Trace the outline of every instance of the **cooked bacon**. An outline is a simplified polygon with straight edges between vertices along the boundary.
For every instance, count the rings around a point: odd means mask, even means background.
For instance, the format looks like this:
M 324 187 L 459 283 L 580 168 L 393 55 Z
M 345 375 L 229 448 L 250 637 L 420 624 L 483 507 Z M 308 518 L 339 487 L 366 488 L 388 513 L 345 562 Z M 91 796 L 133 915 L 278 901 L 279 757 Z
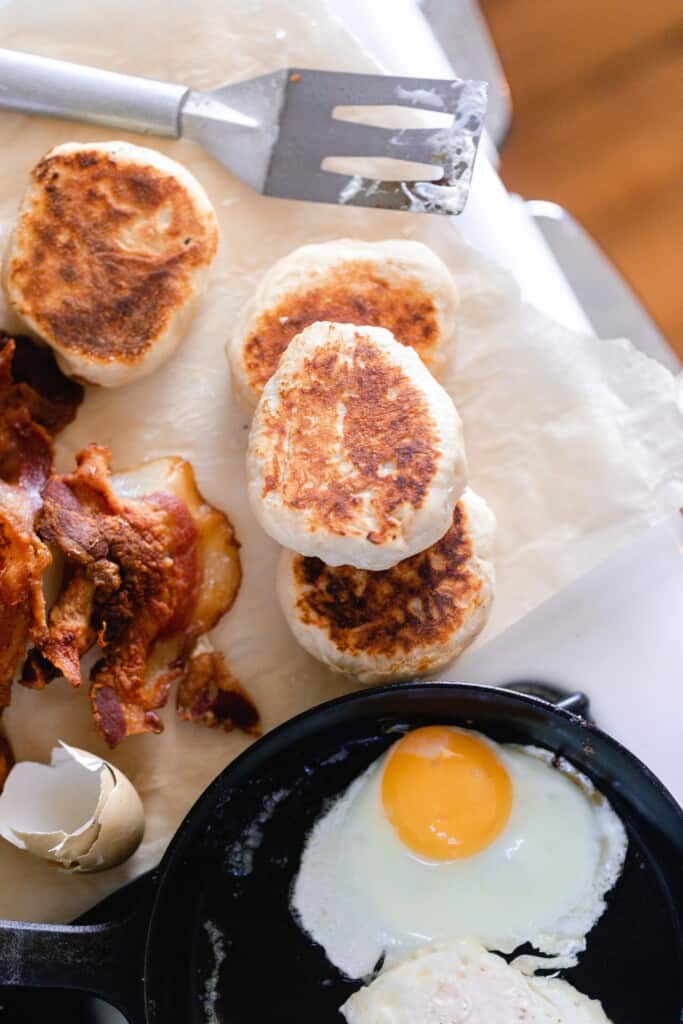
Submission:
M 147 661 L 152 646 L 166 631 L 183 629 L 198 581 L 196 529 L 188 510 L 179 502 L 155 500 L 123 502 L 114 494 L 109 477 L 109 451 L 92 445 L 78 455 L 76 473 L 54 478 L 47 484 L 37 526 L 42 538 L 58 548 L 79 570 L 71 576 L 51 610 L 47 635 L 37 644 L 39 652 L 27 664 L 23 681 L 28 685 L 44 685 L 52 675 L 64 673 L 73 685 L 81 685 L 80 656 L 97 640 L 106 653 L 92 671 L 91 699 L 96 723 L 110 744 L 115 745 L 126 735 L 161 730 L 161 724 L 153 709 L 164 705 L 167 694 L 162 675 L 152 693 L 145 685 Z
M 146 731 L 161 732 L 163 725 L 154 711 L 166 705 L 170 687 L 181 671 L 184 660 L 185 633 L 197 595 L 200 578 L 196 527 L 186 505 L 169 495 L 153 495 L 144 503 L 152 512 L 146 524 L 138 523 L 138 532 L 122 540 L 111 553 L 121 568 L 123 597 L 127 580 L 132 582 L 132 600 L 121 601 L 120 591 L 107 603 L 99 640 L 107 651 L 105 658 L 94 667 L 92 675 L 91 700 L 96 722 L 111 745 L 118 743 L 124 736 Z M 179 636 L 182 645 L 178 655 L 160 670 L 149 674 L 149 664 L 155 645 L 174 634 Z M 142 531 L 157 534 L 150 545 Z M 114 714 L 117 697 L 120 714 Z M 137 546 L 142 535 L 143 545 Z
M 238 545 L 228 518 L 204 502 L 196 487 L 191 465 L 176 457 L 149 464 L 163 478 L 139 499 L 120 499 L 111 483 L 109 450 L 92 444 L 78 455 L 75 473 L 52 477 L 52 436 L 73 419 L 84 389 L 61 374 L 50 351 L 25 338 L 0 331 L 0 710 L 9 703 L 12 680 L 31 639 L 35 644 L 24 663 L 21 682 L 38 690 L 60 675 L 74 686 L 82 685 L 80 658 L 97 643 L 104 655 L 91 671 L 91 702 L 96 726 L 112 747 L 128 735 L 162 730 L 157 710 L 166 704 L 170 687 L 185 678 L 183 694 L 195 694 L 191 712 L 179 714 L 208 724 L 257 731 L 258 714 L 217 655 L 191 657 L 197 641 L 232 605 L 241 581 Z M 46 619 L 41 577 L 52 559 L 47 544 L 61 551 L 66 563 L 59 595 Z M 0 742 L 0 785 L 2 780 L 3 749 Z
M 59 599 L 50 610 L 49 631 L 38 639 L 38 645 L 30 651 L 24 666 L 21 680 L 23 685 L 36 689 L 42 689 L 53 679 L 61 674 L 73 687 L 81 684 L 80 658 L 95 644 L 96 634 L 91 624 L 94 602 L 95 584 L 80 567 L 66 573 Z
M 7 777 L 15 762 L 14 756 L 9 741 L 6 736 L 0 734 L 0 793 L 2 792 Z
M 51 353 L 45 354 L 26 338 L 14 339 L 0 331 L 0 711 L 10 703 L 12 680 L 24 656 L 27 642 L 40 639 L 46 628 L 42 576 L 51 559 L 49 551 L 34 532 L 34 522 L 52 466 L 53 452 L 50 436 L 73 417 L 83 391 L 59 373 Z
M 45 632 L 45 606 L 42 585 L 43 572 L 51 560 L 48 549 L 40 541 L 33 529 L 34 501 L 19 485 L 8 485 L 0 480 L 0 713 L 10 702 L 12 681 L 25 653 L 28 639 L 38 640 Z
M 34 517 L 40 502 L 40 490 L 51 461 L 51 444 L 43 428 L 17 417 L 9 422 L 0 414 L 0 466 L 9 467 L 10 459 L 2 460 L 2 453 L 11 452 L 12 475 L 15 479 L 9 483 L 0 478 L 0 713 L 10 702 L 12 681 L 23 658 L 28 641 L 38 638 L 45 629 L 45 609 L 42 585 L 43 572 L 51 560 L 49 552 L 34 531 Z
M 46 346 L 37 344 L 27 337 L 20 335 L 11 335 L 0 329 L 0 389 L 11 387 L 11 393 L 4 396 L 4 401 L 27 410 L 31 419 L 45 428 L 50 435 L 54 436 L 73 420 L 84 393 L 81 385 L 63 375 L 58 367 L 52 350 Z
M 51 472 L 53 456 L 52 442 L 44 428 L 31 420 L 26 409 L 7 407 L 2 406 L 2 394 L 0 389 L 0 479 L 8 484 L 17 486 L 25 492 L 35 510 L 40 504 L 41 493 Z
M 157 710 L 166 704 L 171 685 L 182 678 L 196 641 L 232 605 L 240 580 L 238 549 L 228 519 L 201 501 L 190 466 L 181 459 L 164 460 L 169 472 L 161 487 L 139 499 L 122 499 L 115 493 L 110 476 L 110 452 L 93 444 L 77 455 L 77 472 L 52 478 L 45 488 L 37 527 L 42 538 L 65 554 L 69 570 L 64 587 L 50 613 L 48 629 L 25 665 L 23 683 L 39 688 L 61 673 L 74 685 L 81 685 L 80 656 L 97 642 L 105 656 L 92 668 L 90 698 L 97 728 L 112 747 L 126 736 L 163 729 Z
M 227 731 L 237 728 L 253 736 L 261 735 L 259 712 L 245 690 L 229 671 L 222 652 L 206 651 L 195 655 L 190 659 L 186 673 L 178 688 L 176 709 L 179 717 L 184 720 L 201 723 L 212 728 L 220 727 Z

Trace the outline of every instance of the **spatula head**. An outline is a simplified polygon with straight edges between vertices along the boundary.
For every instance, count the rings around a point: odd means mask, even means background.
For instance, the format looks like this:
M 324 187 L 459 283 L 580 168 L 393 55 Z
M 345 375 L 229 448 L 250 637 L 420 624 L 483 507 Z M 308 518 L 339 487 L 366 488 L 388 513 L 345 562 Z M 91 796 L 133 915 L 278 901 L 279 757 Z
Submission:
M 486 109 L 486 84 L 482 82 L 352 74 L 289 68 L 255 79 L 222 87 L 209 93 L 191 93 L 181 114 L 182 132 L 196 138 L 223 164 L 259 191 L 271 196 L 417 212 L 456 214 L 464 209 Z M 421 126 L 404 127 L 406 119 Z

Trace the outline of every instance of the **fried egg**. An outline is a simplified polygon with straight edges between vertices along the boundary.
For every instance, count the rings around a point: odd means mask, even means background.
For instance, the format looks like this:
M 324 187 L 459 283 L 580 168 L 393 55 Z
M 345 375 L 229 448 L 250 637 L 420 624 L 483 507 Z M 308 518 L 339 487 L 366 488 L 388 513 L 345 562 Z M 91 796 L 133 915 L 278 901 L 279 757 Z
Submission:
M 414 350 L 400 345 L 385 328 L 316 322 L 292 340 L 264 391 L 251 424 L 247 456 L 248 492 L 254 513 L 264 530 L 284 547 L 332 565 L 347 564 L 370 570 L 385 569 L 431 545 L 446 533 L 452 523 L 454 508 L 466 485 L 466 462 L 460 417 L 449 396 L 428 371 Z
M 499 956 L 486 951 L 478 942 L 464 939 L 445 943 L 433 944 L 421 949 L 400 964 L 381 973 L 371 984 L 352 995 L 340 1009 L 348 1024 L 610 1024 L 599 1002 L 584 995 L 566 981 L 557 978 L 526 976 Z
M 216 214 L 202 186 L 184 167 L 160 152 L 121 141 L 61 144 L 46 154 L 33 169 L 3 263 L 3 282 L 8 302 L 24 323 L 54 349 L 61 370 L 83 381 L 111 388 L 153 372 L 175 349 L 186 332 L 207 287 L 209 267 L 217 251 L 218 231 Z
M 451 351 L 459 300 L 454 280 L 442 260 L 424 244 L 412 240 L 394 239 L 375 242 L 361 240 L 342 239 L 299 247 L 275 264 L 264 277 L 238 321 L 227 348 L 235 388 L 246 410 L 253 411 L 284 350 L 295 335 L 317 320 L 386 327 L 398 341 L 415 349 L 432 372 L 438 375 Z
M 605 909 L 605 896 L 620 874 L 627 847 L 625 829 L 605 798 L 569 763 L 540 748 L 500 744 L 472 730 L 436 725 L 410 731 L 370 766 L 317 822 L 307 840 L 292 894 L 292 908 L 304 930 L 323 947 L 330 961 L 351 978 L 366 977 L 383 958 L 389 966 L 427 942 L 471 937 L 489 949 L 508 954 L 528 941 L 541 953 L 561 958 L 563 965 L 571 965 L 585 945 L 585 936 Z
M 382 572 L 372 572 L 349 566 L 329 567 L 319 560 L 283 550 L 279 559 L 277 589 L 283 613 L 296 639 L 310 654 L 337 671 L 353 674 L 362 683 L 397 681 L 431 673 L 454 659 L 484 628 L 496 589 L 492 559 L 495 519 L 486 501 L 467 488 L 456 506 L 451 527 L 434 545 Z

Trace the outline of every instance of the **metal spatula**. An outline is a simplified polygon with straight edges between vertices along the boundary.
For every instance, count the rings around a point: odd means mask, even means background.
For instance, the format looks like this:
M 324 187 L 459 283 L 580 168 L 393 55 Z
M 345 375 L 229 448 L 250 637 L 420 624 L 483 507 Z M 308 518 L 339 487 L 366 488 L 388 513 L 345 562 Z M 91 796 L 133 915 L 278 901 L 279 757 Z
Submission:
M 270 196 L 421 212 L 459 214 L 465 204 L 486 107 L 486 83 L 324 72 L 290 68 L 205 92 L 144 78 L 127 76 L 0 48 L 0 108 L 90 122 L 110 127 L 176 138 L 182 136 L 195 139 L 223 165 L 256 190 Z M 422 109 L 453 117 L 446 127 L 389 128 L 358 122 L 358 111 L 343 121 L 332 115 L 336 108 L 387 107 Z M 322 169 L 322 163 L 333 158 L 378 161 L 377 177 Z M 398 163 L 392 180 L 381 165 L 386 159 L 428 165 L 428 174 L 403 172 Z

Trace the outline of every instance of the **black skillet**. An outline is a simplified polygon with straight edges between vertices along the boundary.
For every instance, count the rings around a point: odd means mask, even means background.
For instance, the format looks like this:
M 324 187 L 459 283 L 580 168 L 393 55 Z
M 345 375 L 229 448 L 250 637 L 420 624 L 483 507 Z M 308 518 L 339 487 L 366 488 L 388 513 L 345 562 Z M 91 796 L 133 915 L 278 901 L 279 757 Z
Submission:
M 0 927 L 0 984 L 79 989 L 97 994 L 121 1009 L 133 1024 L 290 1024 L 343 1022 L 338 1008 L 358 985 L 339 974 L 293 921 L 287 904 L 306 833 L 330 798 L 341 791 L 404 730 L 428 723 L 455 723 L 476 728 L 498 740 L 539 744 L 564 755 L 591 777 L 619 813 L 629 832 L 629 851 L 622 876 L 608 899 L 608 909 L 591 933 L 579 966 L 564 973 L 580 990 L 600 999 L 614 1024 L 679 1024 L 683 999 L 683 815 L 670 794 L 634 756 L 579 715 L 534 697 L 504 689 L 463 684 L 419 683 L 363 691 L 317 707 L 268 734 L 232 763 L 202 795 L 176 834 L 145 897 L 128 918 L 111 923 L 61 927 L 4 923 Z

